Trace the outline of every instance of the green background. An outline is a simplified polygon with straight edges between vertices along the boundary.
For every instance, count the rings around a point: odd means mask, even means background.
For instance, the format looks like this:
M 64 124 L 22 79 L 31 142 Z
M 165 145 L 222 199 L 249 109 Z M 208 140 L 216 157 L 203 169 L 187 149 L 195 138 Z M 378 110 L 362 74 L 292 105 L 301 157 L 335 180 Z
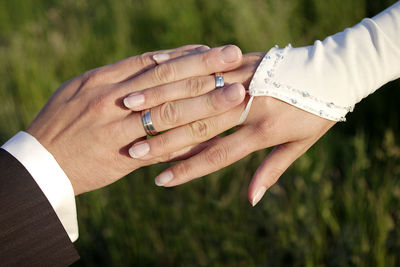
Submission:
M 324 266 L 400 266 L 400 173 L 399 112 L 400 82 L 395 80 L 357 105 L 355 111 L 347 116 L 348 122 L 338 124 L 290 168 L 254 209 L 247 203 L 247 187 L 253 173 L 268 151 L 254 153 L 237 163 L 214 174 L 176 188 L 159 188 L 154 185 L 154 178 L 166 165 L 143 168 L 107 188 L 79 196 L 77 200 L 80 237 L 76 244 L 82 258 L 74 266 Z M 290 43 L 294 46 L 306 45 L 358 23 L 363 17 L 372 16 L 396 1 L 386 0 L 210 0 L 206 1 L 184 0 L 145 0 L 123 1 L 112 0 L 16 1 L 0 1 L 0 141 L 4 142 L 19 130 L 25 129 L 52 93 L 62 82 L 90 69 L 130 56 L 149 51 L 175 47 L 191 43 L 203 43 L 213 47 L 233 42 L 245 52 L 266 51 L 276 44 L 283 46 Z

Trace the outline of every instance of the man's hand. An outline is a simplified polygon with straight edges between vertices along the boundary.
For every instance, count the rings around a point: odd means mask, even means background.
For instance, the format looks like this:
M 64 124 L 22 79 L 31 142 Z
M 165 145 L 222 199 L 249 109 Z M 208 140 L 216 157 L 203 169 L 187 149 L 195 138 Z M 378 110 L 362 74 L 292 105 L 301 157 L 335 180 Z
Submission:
M 242 60 L 240 49 L 234 46 L 227 46 L 208 50 L 201 46 L 186 46 L 174 50 L 160 51 L 129 58 L 116 63 L 89 71 L 63 84 L 55 93 L 27 130 L 33 136 L 52 154 L 70 179 L 76 195 L 108 185 L 139 167 L 160 161 L 156 158 L 148 161 L 132 159 L 127 152 L 131 143 L 145 136 L 140 114 L 125 108 L 138 102 L 130 97 L 134 92 L 199 75 L 209 75 L 215 72 L 231 70 L 239 66 Z M 183 100 L 193 85 L 187 84 L 189 88 L 177 93 L 175 98 L 180 100 L 155 107 L 151 111 L 153 122 L 159 132 L 207 117 L 222 113 L 238 105 L 243 101 L 245 94 L 244 88 L 239 84 L 211 92 L 203 97 L 204 91 L 189 92 L 192 97 L 200 96 L 193 99 Z M 180 154 L 160 151 L 160 157 L 169 158 Z M 146 101 L 152 101 L 152 97 L 146 97 Z M 183 152 L 191 151 L 186 148 Z
M 267 189 L 275 183 L 287 168 L 311 146 L 335 123 L 299 109 L 281 101 L 270 97 L 255 97 L 248 117 L 235 133 L 222 138 L 215 137 L 200 153 L 171 167 L 160 174 L 156 179 L 156 184 L 168 187 L 178 185 L 218 170 L 236 161 L 257 150 L 275 146 L 275 148 L 266 158 L 254 175 L 249 188 L 248 196 L 250 203 L 254 206 L 262 197 Z M 238 122 L 241 114 L 245 108 L 246 102 L 229 111 L 215 117 L 206 119 L 196 122 L 197 127 L 183 126 L 169 131 L 162 136 L 158 136 L 149 140 L 141 141 L 140 144 L 147 143 L 151 149 L 143 158 L 148 159 L 159 154 L 196 144 L 212 138 Z M 263 55 L 262 53 L 252 53 L 244 56 L 243 65 L 235 70 L 224 73 L 225 80 L 229 82 L 240 82 L 247 88 Z M 202 84 L 204 89 L 212 86 L 213 80 L 209 77 L 197 77 L 197 83 Z M 182 91 L 180 82 L 156 89 L 160 91 L 173 89 L 177 92 Z M 151 95 L 155 93 L 153 89 L 147 89 L 144 94 Z

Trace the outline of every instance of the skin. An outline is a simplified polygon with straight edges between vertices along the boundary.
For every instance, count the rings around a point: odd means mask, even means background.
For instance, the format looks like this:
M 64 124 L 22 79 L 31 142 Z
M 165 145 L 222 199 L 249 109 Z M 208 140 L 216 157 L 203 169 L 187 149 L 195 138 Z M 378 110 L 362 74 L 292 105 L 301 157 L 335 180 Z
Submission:
M 176 186 L 216 171 L 237 161 L 255 151 L 271 147 L 275 147 L 264 160 L 252 178 L 248 192 L 248 199 L 253 206 L 257 204 L 265 193 L 267 189 L 271 187 L 291 164 L 311 147 L 317 140 L 336 123 L 314 115 L 271 97 L 260 96 L 255 98 L 248 116 L 245 122 L 236 128 L 234 133 L 222 138 L 215 137 L 239 122 L 240 116 L 246 105 L 247 101 L 232 109 L 215 117 L 203 119 L 191 124 L 178 127 L 151 139 L 137 142 L 133 146 L 146 144 L 150 147 L 148 153 L 138 158 L 145 160 L 149 160 L 169 151 L 177 151 L 184 147 L 194 145 L 210 139 L 212 140 L 198 153 L 187 159 L 182 161 L 162 172 L 156 179 L 156 184 L 167 187 Z M 187 97 L 191 96 L 190 92 L 184 93 L 186 84 L 196 84 L 196 91 L 208 92 L 214 85 L 215 81 L 213 76 L 202 76 L 142 91 L 147 101 L 141 106 L 134 108 L 138 110 L 150 107 L 164 101 L 172 101 L 180 92 Z M 224 73 L 225 83 L 239 82 L 247 89 L 252 77 L 264 54 L 260 52 L 244 55 L 242 65 L 237 69 Z
M 207 143 L 199 145 L 190 145 L 175 151 L 163 152 L 148 160 L 137 160 L 129 156 L 128 151 L 133 141 L 142 140 L 146 135 L 141 120 L 140 113 L 129 110 L 123 104 L 123 99 L 135 92 L 148 88 L 153 88 L 198 75 L 209 75 L 216 72 L 231 70 L 241 65 L 242 56 L 239 48 L 232 46 L 209 49 L 203 46 L 186 46 L 177 49 L 153 52 L 133 57 L 89 71 L 61 85 L 26 131 L 34 137 L 53 155 L 70 180 L 76 195 L 111 184 L 127 174 L 143 166 L 179 157 L 184 158 L 200 151 Z M 186 99 L 178 93 L 175 98 L 180 100 L 161 102 L 150 111 L 157 131 L 166 130 L 201 119 L 215 117 L 237 106 L 243 102 L 245 95 L 244 87 L 240 84 L 234 84 L 229 87 L 213 91 L 205 95 L 200 92 L 191 92 L 191 99 Z M 199 109 L 198 113 L 191 112 L 193 105 Z M 183 90 L 182 95 L 187 91 Z

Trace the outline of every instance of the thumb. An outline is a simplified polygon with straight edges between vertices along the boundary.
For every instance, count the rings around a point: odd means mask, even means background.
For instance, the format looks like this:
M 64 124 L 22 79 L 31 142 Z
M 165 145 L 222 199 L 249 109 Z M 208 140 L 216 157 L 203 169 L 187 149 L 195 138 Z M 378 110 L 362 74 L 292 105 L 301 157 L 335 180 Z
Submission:
M 276 183 L 279 178 L 294 161 L 301 155 L 305 152 L 306 148 L 302 145 L 296 142 L 287 143 L 276 146 L 273 150 L 264 160 L 255 173 L 249 187 L 248 194 L 248 199 L 250 203 L 254 206 L 259 202 L 265 193 L 272 185 Z

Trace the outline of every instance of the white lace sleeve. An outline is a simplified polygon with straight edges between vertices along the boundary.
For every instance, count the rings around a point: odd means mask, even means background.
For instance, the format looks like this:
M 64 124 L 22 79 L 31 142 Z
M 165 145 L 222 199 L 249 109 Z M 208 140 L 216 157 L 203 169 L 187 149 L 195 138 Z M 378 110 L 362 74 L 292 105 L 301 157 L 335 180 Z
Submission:
M 241 118 L 240 123 L 244 121 L 250 109 L 251 102 L 255 96 L 270 96 L 327 119 L 335 121 L 344 121 L 347 113 L 353 110 L 354 105 L 386 83 L 400 77 L 400 2 L 397 3 L 373 18 L 364 20 L 353 27 L 329 37 L 322 41 L 316 41 L 313 46 L 294 48 L 289 45 L 283 49 L 276 47 L 271 49 L 262 60 L 250 84 L 249 91 L 251 98 Z

